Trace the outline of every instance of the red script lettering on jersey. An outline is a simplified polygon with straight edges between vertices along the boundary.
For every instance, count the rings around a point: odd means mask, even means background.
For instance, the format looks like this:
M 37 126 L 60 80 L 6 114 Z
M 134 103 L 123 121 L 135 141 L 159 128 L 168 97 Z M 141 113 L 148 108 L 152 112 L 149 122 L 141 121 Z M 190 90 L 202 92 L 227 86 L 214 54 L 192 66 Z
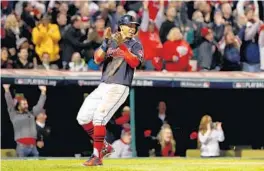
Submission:
M 111 48 L 109 48 L 107 52 L 107 56 L 108 55 L 112 57 L 125 57 L 125 55 L 124 51 L 119 48 L 115 49 Z

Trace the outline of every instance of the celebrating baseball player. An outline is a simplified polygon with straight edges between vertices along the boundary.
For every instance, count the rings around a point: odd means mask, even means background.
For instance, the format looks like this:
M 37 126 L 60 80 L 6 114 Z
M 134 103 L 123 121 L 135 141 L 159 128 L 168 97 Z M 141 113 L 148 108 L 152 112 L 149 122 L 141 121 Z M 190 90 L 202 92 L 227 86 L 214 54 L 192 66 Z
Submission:
M 111 118 L 118 109 L 125 101 L 129 93 L 129 86 L 131 86 L 135 68 L 143 62 L 143 49 L 141 43 L 134 39 L 134 35 L 136 34 L 139 25 L 131 15 L 123 15 L 118 22 L 118 31 L 112 35 L 110 27 L 106 29 L 104 35 L 104 40 L 101 46 L 94 52 L 94 61 L 98 64 L 103 63 L 103 67 L 101 81 L 99 85 L 85 100 L 79 111 L 77 118 L 78 123 L 79 123 L 93 140 L 94 151 L 91 157 L 82 165 L 87 166 L 93 166 L 102 165 L 102 159 L 106 154 L 110 154 L 113 150 L 110 144 L 109 144 L 104 140 L 106 135 L 106 125 Z

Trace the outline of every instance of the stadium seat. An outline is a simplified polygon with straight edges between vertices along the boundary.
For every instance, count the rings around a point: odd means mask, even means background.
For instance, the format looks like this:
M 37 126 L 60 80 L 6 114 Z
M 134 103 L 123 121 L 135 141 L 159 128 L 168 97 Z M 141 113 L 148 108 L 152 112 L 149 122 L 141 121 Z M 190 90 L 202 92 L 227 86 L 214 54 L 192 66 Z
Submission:
M 200 150 L 198 149 L 188 149 L 186 152 L 186 157 L 200 157 Z
M 16 150 L 14 149 L 1 149 L 1 155 L 2 159 L 4 157 L 16 157 Z
M 264 150 L 241 150 L 241 157 L 244 158 L 264 158 Z

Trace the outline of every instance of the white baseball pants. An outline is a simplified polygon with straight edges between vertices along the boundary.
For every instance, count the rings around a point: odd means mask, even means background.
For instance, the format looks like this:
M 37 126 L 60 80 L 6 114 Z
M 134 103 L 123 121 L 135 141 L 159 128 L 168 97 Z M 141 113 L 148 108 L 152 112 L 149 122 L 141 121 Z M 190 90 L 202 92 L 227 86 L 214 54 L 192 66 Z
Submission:
M 100 83 L 98 87 L 89 95 L 86 98 L 79 111 L 77 118 L 78 123 L 81 125 L 89 123 L 92 121 L 94 126 L 95 125 L 106 125 L 111 118 L 114 114 L 125 101 L 128 96 L 129 92 L 129 87 L 127 86 L 116 84 L 112 84 Z

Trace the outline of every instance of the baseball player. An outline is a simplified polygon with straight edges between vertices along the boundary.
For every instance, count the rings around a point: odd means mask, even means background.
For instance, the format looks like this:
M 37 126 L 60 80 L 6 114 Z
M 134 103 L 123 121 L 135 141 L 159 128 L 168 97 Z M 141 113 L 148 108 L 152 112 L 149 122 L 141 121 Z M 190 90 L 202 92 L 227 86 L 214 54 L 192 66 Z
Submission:
M 136 34 L 139 25 L 131 15 L 123 15 L 118 22 L 118 31 L 112 35 L 110 28 L 107 28 L 104 33 L 104 40 L 101 46 L 94 52 L 94 61 L 98 64 L 103 63 L 103 67 L 101 81 L 99 85 L 85 100 L 79 111 L 77 118 L 78 123 L 79 123 L 93 140 L 94 151 L 91 157 L 82 165 L 87 166 L 93 166 L 102 165 L 102 158 L 107 154 L 112 153 L 112 147 L 104 139 L 106 135 L 106 125 L 111 118 L 118 109 L 125 101 L 129 93 L 129 86 L 131 85 L 135 68 L 143 62 L 143 49 L 141 43 L 134 39 L 134 35 Z

